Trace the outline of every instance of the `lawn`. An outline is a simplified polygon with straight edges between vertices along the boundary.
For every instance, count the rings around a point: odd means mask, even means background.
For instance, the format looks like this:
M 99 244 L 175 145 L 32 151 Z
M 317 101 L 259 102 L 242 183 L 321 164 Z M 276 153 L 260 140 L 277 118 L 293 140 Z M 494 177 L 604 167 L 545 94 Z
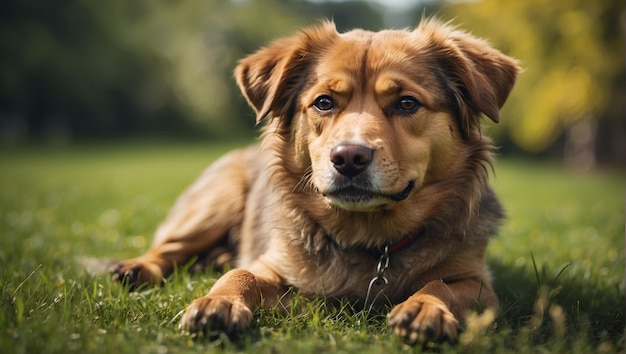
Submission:
M 4 148 L 0 153 L 0 353 L 183 353 L 248 351 L 258 353 L 296 352 L 300 353 L 463 352 L 616 352 L 624 350 L 624 171 L 606 171 L 578 174 L 549 163 L 500 158 L 492 181 L 506 207 L 509 217 L 489 249 L 488 256 L 503 309 L 494 319 L 489 312 L 466 323 L 458 343 L 411 348 L 389 333 L 382 316 L 355 314 L 346 306 L 335 310 L 327 309 L 322 301 L 301 301 L 305 310 L 284 316 L 262 311 L 255 316 L 252 329 L 238 338 L 195 338 L 176 329 L 181 311 L 192 299 L 206 293 L 218 275 L 210 271 L 192 276 L 180 270 L 164 286 L 130 294 L 106 274 L 88 272 L 84 266 L 94 259 L 137 257 L 151 244 L 151 234 L 177 196 L 214 158 L 237 144 L 159 144 L 90 145 L 71 148 Z

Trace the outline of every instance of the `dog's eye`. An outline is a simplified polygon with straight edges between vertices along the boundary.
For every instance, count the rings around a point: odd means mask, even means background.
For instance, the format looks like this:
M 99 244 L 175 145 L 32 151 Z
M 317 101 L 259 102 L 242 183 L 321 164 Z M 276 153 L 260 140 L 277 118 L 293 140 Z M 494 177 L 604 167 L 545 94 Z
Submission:
M 335 105 L 333 100 L 330 96 L 324 95 L 322 95 L 317 98 L 313 104 L 314 107 L 320 111 L 329 111 L 333 109 Z
M 420 103 L 415 98 L 408 96 L 403 96 L 397 101 L 395 109 L 404 113 L 414 113 L 420 107 Z

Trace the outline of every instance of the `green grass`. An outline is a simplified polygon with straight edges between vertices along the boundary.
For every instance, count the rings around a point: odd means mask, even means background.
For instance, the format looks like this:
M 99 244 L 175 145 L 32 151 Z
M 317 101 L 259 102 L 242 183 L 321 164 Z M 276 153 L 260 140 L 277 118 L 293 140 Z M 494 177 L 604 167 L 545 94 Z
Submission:
M 192 276 L 182 270 L 161 287 L 130 294 L 106 274 L 89 274 L 79 261 L 83 258 L 124 258 L 140 255 L 149 245 L 152 233 L 180 192 L 215 158 L 236 144 L 191 145 L 119 144 L 62 149 L 18 148 L 0 150 L 0 353 L 195 353 L 209 351 L 271 353 L 285 352 L 314 353 L 324 352 L 363 353 L 428 351 L 439 352 L 616 352 L 624 349 L 624 172 L 614 171 L 579 174 L 545 163 L 499 160 L 493 183 L 508 211 L 508 218 L 489 248 L 488 260 L 492 268 L 503 310 L 492 320 L 486 315 L 468 322 L 458 343 L 411 348 L 388 332 L 383 316 L 357 316 L 346 307 L 335 310 L 326 309 L 323 301 L 302 301 L 304 310 L 287 316 L 266 312 L 256 314 L 251 330 L 237 338 L 194 338 L 177 330 L 181 310 L 193 299 L 207 292 L 218 276 L 210 271 Z

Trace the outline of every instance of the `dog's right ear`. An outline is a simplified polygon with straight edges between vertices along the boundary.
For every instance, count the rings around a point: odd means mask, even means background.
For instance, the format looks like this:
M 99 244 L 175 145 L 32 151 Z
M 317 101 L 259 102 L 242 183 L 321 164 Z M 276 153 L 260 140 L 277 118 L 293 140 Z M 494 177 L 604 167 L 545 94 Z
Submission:
M 241 60 L 235 71 L 235 78 L 246 99 L 256 112 L 256 122 L 258 123 L 270 114 L 274 117 L 286 118 L 294 114 L 297 96 L 307 81 L 312 65 L 315 61 L 319 52 L 326 46 L 332 43 L 338 36 L 334 23 L 327 21 L 318 26 L 306 29 L 291 37 L 278 40 Z

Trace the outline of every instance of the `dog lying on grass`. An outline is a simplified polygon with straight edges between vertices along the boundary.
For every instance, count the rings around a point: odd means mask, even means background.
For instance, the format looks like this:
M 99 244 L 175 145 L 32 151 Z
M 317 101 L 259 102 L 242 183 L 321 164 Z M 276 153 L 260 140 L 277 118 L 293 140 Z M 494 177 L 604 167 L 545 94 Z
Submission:
M 191 303 L 182 318 L 182 326 L 192 332 L 222 330 L 231 334 L 249 327 L 255 310 L 261 305 L 270 308 L 289 299 L 284 295 L 292 288 L 305 296 L 349 299 L 356 307 L 394 305 L 387 318 L 394 333 L 413 343 L 456 338 L 459 320 L 479 304 L 498 307 L 484 255 L 489 238 L 496 233 L 503 211 L 487 180 L 493 145 L 480 131 L 482 113 L 495 123 L 520 71 L 517 61 L 490 47 L 486 42 L 434 19 L 425 19 L 414 31 L 394 30 L 371 32 L 357 29 L 340 35 L 329 21 L 277 41 L 242 60 L 235 70 L 236 81 L 256 114 L 257 123 L 265 122 L 261 144 L 229 153 L 209 167 L 180 198 L 158 231 L 152 246 L 145 255 L 119 263 L 113 271 L 115 278 L 129 283 L 131 287 L 160 282 L 177 267 L 200 255 L 218 268 L 228 263 L 234 267 L 217 281 L 208 294 Z

